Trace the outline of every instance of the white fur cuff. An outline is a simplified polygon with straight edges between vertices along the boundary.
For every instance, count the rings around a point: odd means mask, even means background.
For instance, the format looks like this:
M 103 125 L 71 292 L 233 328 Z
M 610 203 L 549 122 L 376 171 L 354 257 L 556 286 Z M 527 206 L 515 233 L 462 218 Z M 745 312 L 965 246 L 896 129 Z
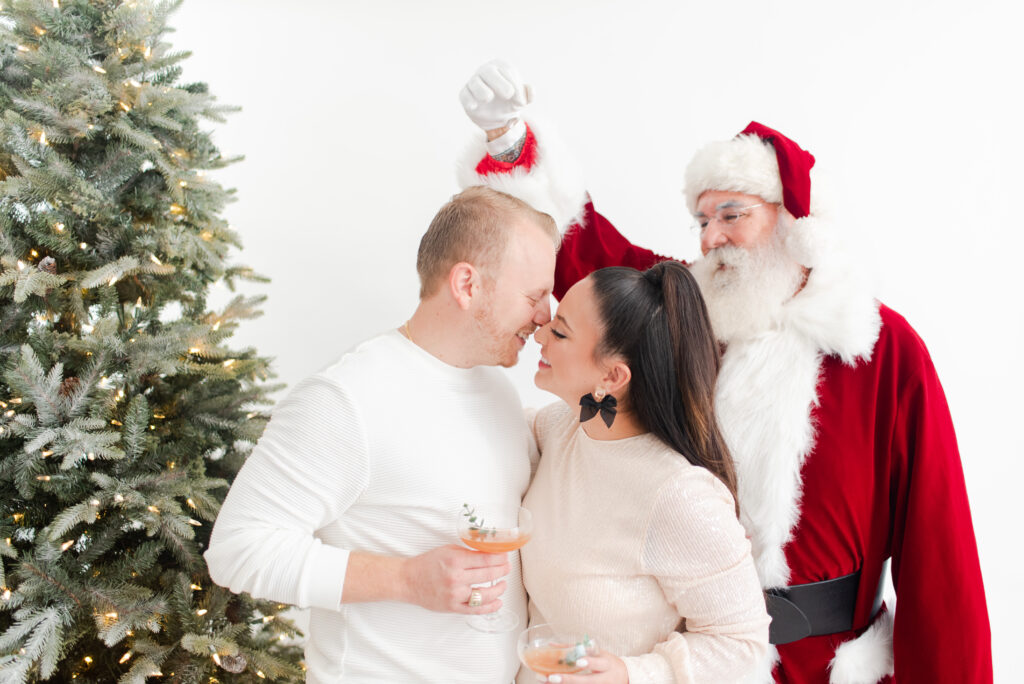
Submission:
M 506 172 L 478 175 L 475 169 L 487 152 L 485 140 L 477 137 L 458 158 L 456 171 L 458 184 L 463 188 L 478 185 L 484 185 L 519 198 L 537 209 L 550 215 L 562 232 L 580 220 L 587 198 L 583 176 L 575 156 L 567 150 L 560 138 L 547 127 L 532 120 L 527 122 L 537 141 L 537 156 L 533 167 L 528 171 L 521 167 L 516 167 Z

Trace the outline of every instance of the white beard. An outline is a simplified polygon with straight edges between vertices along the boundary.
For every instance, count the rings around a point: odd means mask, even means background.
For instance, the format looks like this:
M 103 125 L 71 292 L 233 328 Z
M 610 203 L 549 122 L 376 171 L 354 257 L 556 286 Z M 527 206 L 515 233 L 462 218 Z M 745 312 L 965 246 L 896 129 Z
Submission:
M 692 265 L 691 270 L 703 294 L 716 338 L 723 344 L 746 339 L 773 328 L 785 304 L 793 297 L 803 276 L 802 267 L 790 258 L 778 236 L 768 244 L 751 248 L 727 246 L 714 249 Z

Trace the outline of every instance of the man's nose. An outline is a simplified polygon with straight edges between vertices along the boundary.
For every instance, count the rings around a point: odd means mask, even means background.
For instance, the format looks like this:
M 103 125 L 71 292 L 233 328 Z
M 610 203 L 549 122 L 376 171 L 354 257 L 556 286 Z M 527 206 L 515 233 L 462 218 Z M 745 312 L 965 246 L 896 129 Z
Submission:
M 706 255 L 711 250 L 725 245 L 728 241 L 728 236 L 725 230 L 723 230 L 719 221 L 713 218 L 708 224 L 701 235 L 701 247 L 702 253 Z
M 533 320 L 538 326 L 543 326 L 551 321 L 550 306 L 550 297 L 544 297 L 538 304 L 536 312 Z

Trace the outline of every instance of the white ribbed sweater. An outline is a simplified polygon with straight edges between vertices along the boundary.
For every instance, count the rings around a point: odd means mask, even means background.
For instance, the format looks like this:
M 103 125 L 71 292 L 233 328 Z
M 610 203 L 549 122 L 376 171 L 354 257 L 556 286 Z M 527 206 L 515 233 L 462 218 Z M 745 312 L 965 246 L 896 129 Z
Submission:
M 541 453 L 540 464 L 523 504 L 534 514 L 535 530 L 530 542 L 522 550 L 523 574 L 529 596 L 530 624 L 549 623 L 568 632 L 595 635 L 601 648 L 625 658 L 630 684 L 722 684 L 741 680 L 766 653 L 769 620 L 747 540 L 726 487 L 706 469 L 694 466 L 650 434 L 606 442 L 587 437 L 573 409 L 560 401 L 538 412 L 533 427 Z M 518 677 L 521 684 L 535 684 L 535 676 L 524 669 Z M 686 632 L 675 631 L 684 619 Z
M 326 370 L 300 383 L 276 409 L 267 430 L 233 483 L 215 525 L 206 559 L 215 582 L 259 597 L 312 608 L 306 652 L 307 681 L 315 684 L 404 682 L 509 683 L 518 668 L 514 645 L 517 634 L 491 635 L 472 630 L 461 615 L 437 613 L 397 601 L 340 605 L 349 551 L 356 550 L 406 557 L 459 541 L 454 529 L 462 503 L 504 501 L 516 508 L 529 482 L 532 441 L 516 391 L 496 368 L 459 369 L 445 364 L 393 331 L 364 342 Z M 503 603 L 525 620 L 525 598 L 516 554 Z

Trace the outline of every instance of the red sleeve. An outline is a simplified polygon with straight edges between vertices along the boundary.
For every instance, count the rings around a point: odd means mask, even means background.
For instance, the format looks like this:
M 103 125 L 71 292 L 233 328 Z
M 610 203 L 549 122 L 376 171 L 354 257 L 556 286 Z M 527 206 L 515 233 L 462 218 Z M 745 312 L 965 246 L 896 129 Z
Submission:
M 942 682 L 984 683 L 993 681 L 990 625 L 972 521 L 956 439 L 946 399 L 932 362 L 919 338 L 910 330 L 911 356 L 916 356 L 899 403 L 894 428 L 892 575 L 897 595 L 894 631 L 895 681 L 903 684 Z
M 657 263 L 671 258 L 632 244 L 604 217 L 595 210 L 591 200 L 584 205 L 581 221 L 573 225 L 565 232 L 557 258 L 554 295 L 559 300 L 571 286 L 597 269 L 613 266 L 624 266 L 645 270 Z

